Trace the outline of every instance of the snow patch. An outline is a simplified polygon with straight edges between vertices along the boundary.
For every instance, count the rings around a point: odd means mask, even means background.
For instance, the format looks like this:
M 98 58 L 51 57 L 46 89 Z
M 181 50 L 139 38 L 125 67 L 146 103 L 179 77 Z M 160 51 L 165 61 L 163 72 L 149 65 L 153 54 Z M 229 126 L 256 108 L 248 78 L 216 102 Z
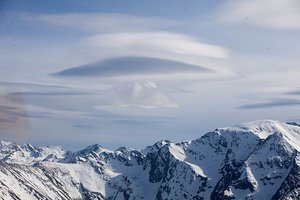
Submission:
M 184 161 L 186 157 L 184 150 L 182 149 L 183 148 L 175 144 L 171 143 L 169 149 L 171 154 L 177 159 L 181 161 Z

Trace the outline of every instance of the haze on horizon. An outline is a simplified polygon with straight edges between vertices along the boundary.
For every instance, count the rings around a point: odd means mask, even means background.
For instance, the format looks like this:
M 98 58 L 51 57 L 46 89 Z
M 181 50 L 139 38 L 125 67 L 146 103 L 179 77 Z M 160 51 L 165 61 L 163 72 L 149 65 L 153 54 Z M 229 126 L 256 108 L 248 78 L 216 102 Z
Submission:
M 5 0 L 0 2 L 0 61 L 0 140 L 13 140 L 41 145 L 60 145 L 68 149 L 79 149 L 87 145 L 97 143 L 105 147 L 113 149 L 123 145 L 139 149 L 162 139 L 168 139 L 175 142 L 192 140 L 215 128 L 233 125 L 259 119 L 274 119 L 284 121 L 300 121 L 300 3 L 296 0 L 263 0 L 197 1 L 189 2 L 176 0 L 154 1 L 137 1 L 133 0 L 112 1 L 96 0 L 88 1 L 37 1 Z

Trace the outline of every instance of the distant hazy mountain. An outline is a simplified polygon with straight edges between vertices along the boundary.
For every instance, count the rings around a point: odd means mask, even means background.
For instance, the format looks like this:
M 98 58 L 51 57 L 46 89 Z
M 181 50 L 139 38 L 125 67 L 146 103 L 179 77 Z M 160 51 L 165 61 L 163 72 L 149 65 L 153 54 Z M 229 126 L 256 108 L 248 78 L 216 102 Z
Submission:
M 276 121 L 266 120 L 247 123 L 234 127 L 217 129 L 204 135 L 200 138 L 192 141 L 175 144 L 168 141 L 161 141 L 140 151 L 123 147 L 113 151 L 104 148 L 98 145 L 93 145 L 75 153 L 63 151 L 60 147 L 34 147 L 30 145 L 20 145 L 8 142 L 0 142 L 0 198 L 5 199 L 130 199 L 140 200 L 167 199 L 171 200 L 194 199 L 256 199 L 261 200 L 276 199 L 300 199 L 300 127 L 295 123 L 284 123 Z

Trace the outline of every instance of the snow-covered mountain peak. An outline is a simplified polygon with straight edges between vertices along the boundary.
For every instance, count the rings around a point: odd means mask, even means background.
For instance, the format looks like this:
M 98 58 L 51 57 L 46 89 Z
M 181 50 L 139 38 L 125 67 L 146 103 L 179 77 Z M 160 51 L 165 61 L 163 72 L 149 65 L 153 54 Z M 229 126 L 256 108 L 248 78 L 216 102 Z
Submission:
M 226 132 L 251 132 L 258 136 L 259 138 L 264 139 L 265 139 L 270 135 L 274 134 L 275 132 L 279 132 L 286 135 L 290 134 L 290 131 L 300 130 L 300 128 L 294 127 L 286 123 L 278 121 L 272 120 L 261 120 L 259 121 L 254 121 L 246 123 L 231 127 L 222 128 L 216 129 L 219 130 L 221 133 Z
M 145 148 L 146 149 L 141 150 L 142 153 L 146 154 L 150 152 L 155 152 L 159 150 L 160 149 L 161 149 L 166 146 L 169 146 L 171 142 L 168 140 L 161 140 L 157 142 L 152 145 Z
M 10 146 L 16 143 L 6 141 L 0 140 L 0 146 L 1 148 L 5 146 Z
M 20 149 L 20 146 L 17 144 L 12 142 L 4 141 L 1 140 L 0 143 L 0 149 L 1 153 L 3 151 L 8 151 Z
M 115 150 L 116 152 L 129 153 L 133 151 L 137 151 L 135 149 L 131 148 L 124 147 L 120 147 Z
M 166 145 L 168 145 L 172 142 L 168 140 L 161 140 L 157 142 L 152 146 L 158 147 L 156 148 L 161 148 L 165 146 Z
M 106 150 L 106 149 L 102 147 L 102 146 L 98 144 L 93 144 L 95 145 L 91 145 L 82 150 L 81 152 L 84 153 L 88 154 L 89 153 L 94 152 L 98 153 Z
M 49 159 L 53 160 L 56 159 L 60 159 L 64 157 L 65 153 L 64 149 L 62 147 L 56 146 L 36 147 L 30 144 L 26 144 L 20 145 L 15 143 L 3 141 L 0 141 L 0 159 L 1 159 L 6 162 L 10 163 L 29 164 L 33 164 L 37 162 Z
M 274 134 L 277 134 L 278 136 L 282 135 L 283 140 L 284 139 L 300 152 L 300 127 L 286 123 L 274 120 L 261 120 L 259 121 L 254 121 L 231 127 L 217 129 L 217 131 L 221 134 L 232 133 L 239 134 L 246 133 L 250 133 L 254 134 L 260 138 L 261 139 L 266 139 L 270 136 Z

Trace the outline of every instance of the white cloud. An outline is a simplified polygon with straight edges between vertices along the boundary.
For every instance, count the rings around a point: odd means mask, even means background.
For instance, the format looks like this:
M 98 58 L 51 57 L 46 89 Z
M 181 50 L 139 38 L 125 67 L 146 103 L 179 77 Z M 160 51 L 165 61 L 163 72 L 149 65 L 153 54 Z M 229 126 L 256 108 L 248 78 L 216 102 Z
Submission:
M 163 59 L 195 65 L 210 69 L 216 72 L 213 76 L 220 75 L 224 77 L 235 75 L 226 62 L 230 52 L 226 47 L 213 44 L 208 44 L 188 35 L 170 31 L 170 26 L 174 26 L 179 27 L 180 22 L 175 22 L 171 20 L 154 17 L 147 17 L 110 13 L 74 13 L 52 14 L 42 14 L 23 13 L 16 15 L 26 23 L 33 23 L 37 26 L 43 25 L 47 25 L 50 30 L 55 26 L 64 28 L 72 28 L 77 33 L 82 30 L 87 31 L 83 34 L 79 34 L 75 41 L 72 37 L 63 39 L 62 45 L 55 43 L 54 48 L 49 48 L 49 41 L 46 46 L 45 43 L 37 44 L 35 46 L 45 47 L 46 49 L 38 52 L 42 61 L 37 61 L 31 57 L 37 53 L 32 51 L 32 47 L 26 49 L 28 55 L 24 55 L 24 51 L 20 52 L 21 56 L 29 61 L 35 60 L 37 65 L 42 65 L 44 73 L 47 66 L 47 74 L 66 69 L 68 67 L 84 65 L 88 63 L 101 61 L 107 59 L 118 57 L 132 56 L 137 57 L 147 57 Z M 194 73 L 188 75 L 178 74 L 175 76 L 187 79 L 195 78 Z M 161 77 L 157 76 L 150 79 L 165 79 L 165 76 Z M 55 61 L 48 61 L 52 57 L 56 57 Z M 23 61 L 22 65 L 16 64 L 18 66 L 25 66 Z M 199 73 L 195 76 L 199 79 Z M 8 55 L 6 60 L 12 56 Z M 62 29 L 56 29 L 57 32 Z M 52 64 L 48 67 L 48 63 Z M 17 48 L 16 53 L 19 53 Z M 14 59 L 15 55 L 10 61 Z
M 226 78 L 236 76 L 236 72 L 233 72 L 227 61 L 230 56 L 230 51 L 226 47 L 205 43 L 187 35 L 172 32 L 160 31 L 149 31 L 147 32 L 126 32 L 102 34 L 95 35 L 90 37 L 84 38 L 82 40 L 76 49 L 76 52 L 72 52 L 72 55 L 77 55 L 77 57 L 86 57 L 86 62 L 78 65 L 83 65 L 89 62 L 96 62 L 102 60 L 119 57 L 148 57 L 180 62 L 206 68 L 216 72 L 203 74 L 197 73 L 171 75 L 161 77 L 159 74 L 151 77 L 146 77 L 146 79 L 166 79 L 170 78 L 181 79 L 193 79 L 201 77 L 214 78 Z
M 282 30 L 289 29 L 300 29 L 300 2 L 297 0 L 241 0 L 231 0 L 226 2 L 221 8 L 218 18 L 222 21 L 240 24 L 249 24 L 257 26 L 269 28 Z
M 111 93 L 110 95 L 112 99 L 112 102 L 117 105 L 123 107 L 132 107 L 132 106 L 144 108 L 150 108 L 173 107 L 178 107 L 178 104 L 176 103 L 159 90 L 158 86 L 153 82 L 149 81 L 143 81 L 141 82 L 133 82 L 125 84 L 123 84 L 109 91 L 107 91 L 107 93 Z
M 127 30 L 143 31 L 155 28 L 159 28 L 173 26 L 178 23 L 171 20 L 163 19 L 156 17 L 146 17 L 130 15 L 125 14 L 107 13 L 75 13 L 53 14 L 35 14 L 23 13 L 18 16 L 24 20 L 49 24 L 55 26 L 59 26 L 80 29 L 90 31 L 104 32 L 117 31 L 129 31 Z
M 18 15 L 23 20 L 40 22 L 57 26 L 72 27 L 78 30 L 82 29 L 95 32 L 98 34 L 85 40 L 87 45 L 101 47 L 101 48 L 117 52 L 126 50 L 128 52 L 146 52 L 169 53 L 181 55 L 185 55 L 204 56 L 218 58 L 224 58 L 228 57 L 228 50 L 223 47 L 215 45 L 203 43 L 196 39 L 187 35 L 164 31 L 157 31 L 170 27 L 168 26 L 178 25 L 178 23 L 171 20 L 163 19 L 155 17 L 147 17 L 110 13 L 79 13 L 57 14 L 37 14 L 23 13 Z
M 179 34 L 171 32 L 153 32 L 128 32 L 105 34 L 98 35 L 90 37 L 86 39 L 86 43 L 90 46 L 98 47 L 109 51 L 118 52 L 122 51 L 131 54 L 145 56 L 149 56 L 149 54 L 163 55 L 167 54 L 171 54 L 174 56 L 178 55 L 191 56 L 202 56 L 216 58 L 227 58 L 229 53 L 228 49 L 220 46 L 204 43 L 197 40 L 196 39 L 183 34 Z

